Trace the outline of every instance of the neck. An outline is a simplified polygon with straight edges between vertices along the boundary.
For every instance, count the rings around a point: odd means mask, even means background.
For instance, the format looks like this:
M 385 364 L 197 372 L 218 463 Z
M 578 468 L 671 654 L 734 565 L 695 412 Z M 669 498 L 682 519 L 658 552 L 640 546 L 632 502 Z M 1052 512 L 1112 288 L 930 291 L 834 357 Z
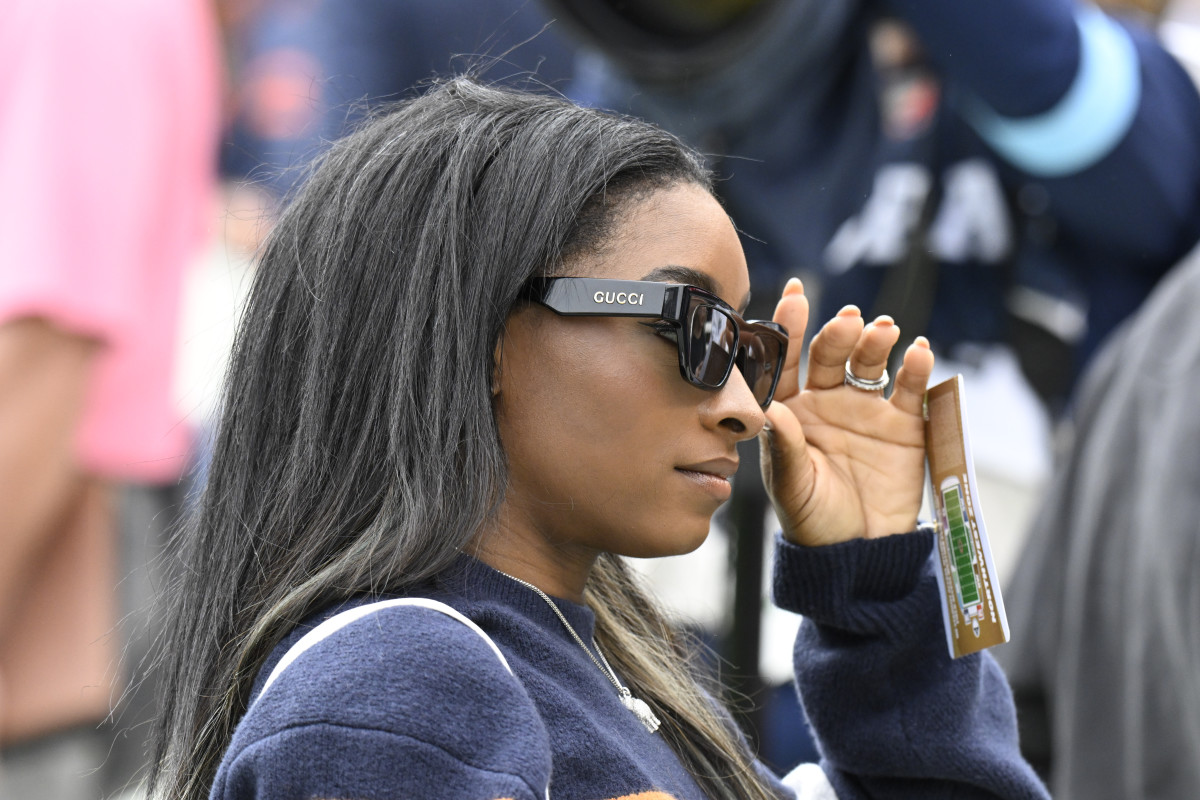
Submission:
M 530 583 L 550 595 L 581 603 L 585 586 L 599 551 L 575 543 L 554 541 L 529 527 L 513 525 L 506 516 L 490 529 L 482 532 L 473 542 L 471 554 L 494 569 Z

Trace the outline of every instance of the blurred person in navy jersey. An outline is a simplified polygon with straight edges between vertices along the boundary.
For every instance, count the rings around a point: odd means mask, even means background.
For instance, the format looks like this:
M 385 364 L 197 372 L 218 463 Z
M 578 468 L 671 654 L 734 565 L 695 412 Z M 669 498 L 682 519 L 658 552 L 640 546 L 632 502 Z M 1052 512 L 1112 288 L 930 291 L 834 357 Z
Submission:
M 123 486 L 172 487 L 186 466 L 192 443 L 171 398 L 176 327 L 184 267 L 205 237 L 215 169 L 219 69 L 211 10 L 203 0 L 9 0 L 0 11 L 0 415 L 0 745 L 0 798 L 99 798 L 127 779 L 113 723 L 104 724 L 126 681 L 118 662 L 126 643 L 115 631 L 122 603 Z
M 660 123 L 726 162 L 722 196 L 752 238 L 747 250 L 760 280 L 779 282 L 796 269 L 819 275 L 825 312 L 850 302 L 899 308 L 898 324 L 928 333 L 936 348 L 952 356 L 965 344 L 1003 344 L 1015 350 L 1030 382 L 1052 409 L 1061 409 L 1078 369 L 1107 333 L 1131 312 L 1200 235 L 1200 97 L 1183 69 L 1139 20 L 1118 18 L 1075 0 L 1020 0 L 981 7 L 945 0 L 731 0 L 692 5 L 669 0 L 544 0 L 551 13 L 570 23 L 592 55 L 583 59 L 572 95 L 583 102 L 631 112 Z M 882 23 L 912 44 L 897 55 L 895 48 L 870 46 Z
M 573 50 L 536 2 L 517 0 L 266 0 L 246 19 L 232 48 L 236 80 L 234 113 L 228 141 L 222 152 L 222 172 L 231 179 L 248 178 L 271 199 L 284 195 L 301 177 L 293 167 L 305 163 L 329 142 L 345 133 L 371 105 L 404 99 L 426 80 L 494 62 L 487 72 L 488 80 L 524 86 L 542 84 L 563 91 L 573 71 Z

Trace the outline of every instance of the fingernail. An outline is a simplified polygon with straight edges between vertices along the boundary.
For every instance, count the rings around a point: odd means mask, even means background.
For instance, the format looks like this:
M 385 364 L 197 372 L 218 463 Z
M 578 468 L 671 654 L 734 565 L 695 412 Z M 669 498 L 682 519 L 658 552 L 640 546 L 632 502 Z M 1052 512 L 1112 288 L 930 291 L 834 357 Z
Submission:
M 859 316 L 860 312 L 857 306 L 852 304 L 850 305 L 846 305 L 837 312 L 837 316 Z
M 878 326 L 888 326 L 894 324 L 894 319 L 887 315 L 880 315 L 871 323 Z
M 783 290 L 783 294 L 787 295 L 788 294 L 803 293 L 804 289 L 802 282 L 798 277 L 790 277 L 787 281 Z
M 930 349 L 931 345 L 925 336 L 917 336 L 913 343 L 916 346 L 922 347 L 926 349 Z

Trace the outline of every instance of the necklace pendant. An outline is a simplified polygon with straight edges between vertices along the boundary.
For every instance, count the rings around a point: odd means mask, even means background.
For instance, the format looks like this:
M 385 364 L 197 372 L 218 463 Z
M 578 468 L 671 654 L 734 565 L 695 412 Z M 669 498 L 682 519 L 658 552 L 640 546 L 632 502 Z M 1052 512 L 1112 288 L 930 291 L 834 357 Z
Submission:
M 633 713 L 650 733 L 655 733 L 660 726 L 660 721 L 654 714 L 646 703 L 640 699 L 633 697 L 627 688 L 623 688 L 620 697 L 622 704 Z

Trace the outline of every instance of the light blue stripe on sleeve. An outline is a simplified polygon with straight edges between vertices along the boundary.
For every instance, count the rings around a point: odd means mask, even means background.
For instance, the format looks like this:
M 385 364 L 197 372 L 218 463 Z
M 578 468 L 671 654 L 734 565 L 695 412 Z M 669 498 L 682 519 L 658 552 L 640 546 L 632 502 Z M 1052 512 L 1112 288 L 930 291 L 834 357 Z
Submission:
M 1017 167 L 1038 177 L 1060 177 L 1081 171 L 1105 157 L 1124 137 L 1136 116 L 1141 94 L 1140 66 L 1136 49 L 1127 32 L 1099 10 L 1089 5 L 1078 10 L 1077 19 L 1081 39 L 1079 68 L 1070 89 L 1054 107 L 1039 115 L 1020 118 L 1004 118 L 978 100 L 966 104 L 965 115 L 973 128 L 1001 155 Z

